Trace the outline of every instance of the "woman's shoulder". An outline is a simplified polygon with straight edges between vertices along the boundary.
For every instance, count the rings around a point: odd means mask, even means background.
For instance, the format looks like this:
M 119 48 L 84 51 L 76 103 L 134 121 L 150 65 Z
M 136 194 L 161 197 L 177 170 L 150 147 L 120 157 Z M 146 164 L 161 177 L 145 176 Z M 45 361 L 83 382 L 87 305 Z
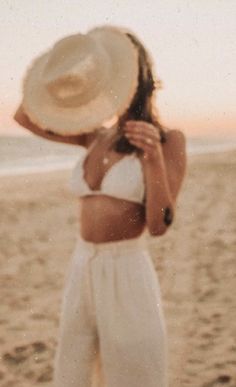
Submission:
M 174 142 L 179 145 L 185 145 L 186 141 L 186 137 L 184 133 L 179 129 L 170 129 L 166 131 L 166 138 L 167 140 L 165 144 L 169 144 L 167 143 L 169 142 L 173 143 Z
M 166 140 L 163 144 L 163 151 L 167 159 L 169 157 L 173 159 L 184 158 L 186 155 L 186 139 L 185 135 L 181 130 L 177 129 L 171 129 L 166 132 Z
M 184 175 L 185 173 L 187 161 L 186 144 L 186 139 L 185 135 L 181 130 L 177 129 L 169 129 L 166 134 L 166 141 L 163 145 L 163 154 L 167 167 L 171 170 L 178 171 L 179 176 Z

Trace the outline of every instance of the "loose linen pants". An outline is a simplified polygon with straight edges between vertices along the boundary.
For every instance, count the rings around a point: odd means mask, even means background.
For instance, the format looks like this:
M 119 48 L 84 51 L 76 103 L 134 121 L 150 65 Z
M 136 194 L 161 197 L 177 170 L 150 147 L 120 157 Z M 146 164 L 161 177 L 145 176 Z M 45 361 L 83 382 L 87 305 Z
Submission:
M 168 382 L 167 372 L 168 364 L 167 333 L 163 313 L 159 282 L 143 236 L 134 239 L 94 244 L 84 240 L 79 235 L 73 254 L 67 275 L 62 305 L 59 333 L 59 341 L 55 358 L 54 375 L 54 387 L 168 387 Z

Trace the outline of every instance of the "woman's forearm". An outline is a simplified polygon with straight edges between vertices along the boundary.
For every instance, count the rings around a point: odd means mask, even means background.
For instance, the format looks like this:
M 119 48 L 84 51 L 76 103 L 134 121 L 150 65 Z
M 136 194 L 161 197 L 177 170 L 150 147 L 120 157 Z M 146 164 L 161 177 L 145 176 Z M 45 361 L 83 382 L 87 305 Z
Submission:
M 157 150 L 154 157 L 144 162 L 145 173 L 146 193 L 146 220 L 147 226 L 151 235 L 160 235 L 164 234 L 168 227 L 171 223 L 174 215 L 174 201 L 172 197 L 168 181 L 164 158 L 162 152 L 162 148 L 161 144 L 157 146 Z
M 38 127 L 38 126 L 31 122 L 27 115 L 24 112 L 22 106 L 20 106 L 16 112 L 13 118 L 17 123 L 37 136 L 45 138 L 49 140 L 64 143 L 75 145 L 80 145 L 85 146 L 86 142 L 87 139 L 86 134 L 67 136 L 59 135 L 49 130 L 44 130 Z

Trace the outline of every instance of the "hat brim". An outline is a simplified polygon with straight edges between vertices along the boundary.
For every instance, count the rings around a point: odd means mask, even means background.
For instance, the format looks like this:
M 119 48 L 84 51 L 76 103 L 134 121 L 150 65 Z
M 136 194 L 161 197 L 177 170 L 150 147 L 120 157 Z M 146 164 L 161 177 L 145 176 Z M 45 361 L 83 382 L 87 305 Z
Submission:
M 48 52 L 35 59 L 32 65 L 26 74 L 23 84 L 23 109 L 33 123 L 45 130 L 49 129 L 60 135 L 75 135 L 92 132 L 102 126 L 103 122 L 109 120 L 116 115 L 120 116 L 128 109 L 137 88 L 138 82 L 138 55 L 137 51 L 128 37 L 116 28 L 108 27 L 98 27 L 87 33 L 96 40 L 104 47 L 111 60 L 110 73 L 103 89 L 96 97 L 92 99 L 85 105 L 77 107 L 67 107 L 65 108 L 58 106 L 43 84 L 41 75 L 48 60 L 50 53 Z

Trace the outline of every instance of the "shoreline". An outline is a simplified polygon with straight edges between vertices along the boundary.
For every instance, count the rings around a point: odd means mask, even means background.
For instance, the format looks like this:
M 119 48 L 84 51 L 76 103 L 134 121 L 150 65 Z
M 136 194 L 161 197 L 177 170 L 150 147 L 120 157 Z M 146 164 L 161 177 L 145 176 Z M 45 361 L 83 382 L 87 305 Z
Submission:
M 55 164 L 50 164 L 43 166 L 19 166 L 14 169 L 10 167 L 10 168 L 0 169 L 0 178 L 5 177 L 25 175 L 29 175 L 49 173 L 71 171 L 75 165 L 79 157 L 80 156 L 73 156 L 73 158 L 68 157 L 68 159 L 64 161 L 59 162 Z M 206 152 L 187 152 L 187 159 L 191 162 L 200 157 L 201 158 L 220 155 L 227 155 L 228 153 L 232 153 L 236 152 L 236 148 L 234 144 L 229 149 L 209 150 Z M 42 161 L 44 159 L 38 159 L 38 161 Z M 55 155 L 55 159 L 59 158 Z

